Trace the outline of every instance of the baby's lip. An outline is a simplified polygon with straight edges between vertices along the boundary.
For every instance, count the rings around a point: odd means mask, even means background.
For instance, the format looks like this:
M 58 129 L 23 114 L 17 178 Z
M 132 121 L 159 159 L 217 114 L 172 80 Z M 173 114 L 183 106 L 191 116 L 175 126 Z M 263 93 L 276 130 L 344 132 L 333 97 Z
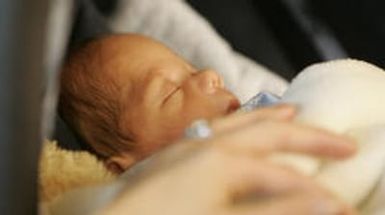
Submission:
M 240 103 L 238 99 L 234 98 L 232 98 L 229 102 L 227 109 L 227 113 L 231 113 L 235 111 L 240 107 Z

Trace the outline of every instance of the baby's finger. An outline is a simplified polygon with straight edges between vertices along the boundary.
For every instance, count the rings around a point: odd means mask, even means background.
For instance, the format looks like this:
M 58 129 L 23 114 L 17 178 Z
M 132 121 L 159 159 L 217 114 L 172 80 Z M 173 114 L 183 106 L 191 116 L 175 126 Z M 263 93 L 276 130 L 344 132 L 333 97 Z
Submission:
M 246 126 L 257 121 L 262 120 L 268 119 L 277 120 L 290 120 L 295 116 L 296 110 L 295 106 L 287 104 L 279 104 L 281 105 L 270 106 L 272 107 L 259 108 L 255 110 L 249 112 L 241 113 L 235 113 L 230 115 L 223 118 L 214 119 L 211 124 L 213 129 L 216 134 L 229 131 L 235 129 Z
M 335 158 L 343 158 L 354 153 L 356 148 L 354 142 L 350 138 L 334 134 L 324 130 L 316 128 L 283 121 L 264 121 L 228 134 L 214 139 L 214 142 L 228 147 L 233 151 L 239 151 L 245 153 L 253 153 L 261 155 L 271 153 L 275 151 L 285 151 L 317 155 L 318 156 L 325 156 Z

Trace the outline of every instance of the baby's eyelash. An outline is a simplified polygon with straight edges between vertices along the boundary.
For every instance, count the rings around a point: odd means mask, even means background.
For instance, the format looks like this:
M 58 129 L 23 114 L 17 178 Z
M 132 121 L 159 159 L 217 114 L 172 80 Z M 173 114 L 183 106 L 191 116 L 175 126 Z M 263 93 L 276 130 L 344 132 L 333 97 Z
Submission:
M 181 87 L 179 86 L 175 86 L 174 89 L 173 89 L 167 93 L 167 94 L 163 99 L 162 104 L 164 104 L 179 90 L 180 90 Z

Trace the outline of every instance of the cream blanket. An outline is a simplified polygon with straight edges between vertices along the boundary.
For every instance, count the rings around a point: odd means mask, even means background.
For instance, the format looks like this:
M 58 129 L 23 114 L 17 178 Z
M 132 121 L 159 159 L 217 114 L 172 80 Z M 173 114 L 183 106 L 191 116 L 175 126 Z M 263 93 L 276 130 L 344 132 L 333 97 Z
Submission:
M 354 157 L 342 162 L 322 161 L 318 159 L 293 155 L 279 155 L 274 158 L 286 164 L 290 163 L 307 174 L 312 175 L 321 183 L 345 201 L 358 208 L 365 214 L 385 214 L 385 205 L 381 203 L 385 196 L 385 71 L 373 65 L 358 60 L 339 60 L 313 65 L 307 68 L 296 77 L 282 97 L 282 102 L 294 103 L 299 106 L 299 113 L 296 120 L 302 123 L 318 126 L 339 133 L 349 135 L 358 142 L 358 152 Z

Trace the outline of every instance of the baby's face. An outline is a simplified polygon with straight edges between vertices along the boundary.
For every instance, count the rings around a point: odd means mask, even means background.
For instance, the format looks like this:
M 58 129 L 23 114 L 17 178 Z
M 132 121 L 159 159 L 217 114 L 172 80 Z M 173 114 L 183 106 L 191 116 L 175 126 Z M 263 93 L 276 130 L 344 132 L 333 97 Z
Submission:
M 224 88 L 222 79 L 216 72 L 209 70 L 198 70 L 164 46 L 150 39 L 138 36 L 128 36 L 121 35 L 107 39 L 102 47 L 101 58 L 104 64 L 105 77 L 111 79 L 121 87 L 120 101 L 122 110 L 120 125 L 121 132 L 132 137 L 135 143 L 135 150 L 129 153 L 135 153 L 136 159 L 140 159 L 152 153 L 167 144 L 182 136 L 185 127 L 197 118 L 211 118 L 227 114 L 238 108 L 239 103 L 235 96 Z

